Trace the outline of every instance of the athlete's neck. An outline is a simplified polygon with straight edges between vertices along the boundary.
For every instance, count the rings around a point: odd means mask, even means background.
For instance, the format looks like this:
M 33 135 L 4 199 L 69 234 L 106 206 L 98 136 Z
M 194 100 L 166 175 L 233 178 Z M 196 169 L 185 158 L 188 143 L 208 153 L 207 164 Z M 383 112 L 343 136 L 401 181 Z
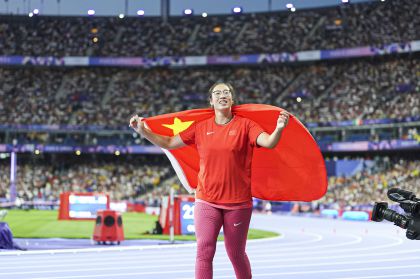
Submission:
M 215 110 L 215 120 L 216 124 L 223 125 L 228 123 L 232 120 L 233 116 L 233 115 L 230 108 L 227 110 Z

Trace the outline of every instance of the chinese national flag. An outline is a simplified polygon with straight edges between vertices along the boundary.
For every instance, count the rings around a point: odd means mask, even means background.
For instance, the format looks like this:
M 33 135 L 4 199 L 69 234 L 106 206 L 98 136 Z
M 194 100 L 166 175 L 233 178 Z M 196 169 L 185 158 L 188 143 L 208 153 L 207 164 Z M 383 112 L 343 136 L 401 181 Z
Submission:
M 277 146 L 273 149 L 255 148 L 253 154 L 251 179 L 253 196 L 260 199 L 275 201 L 311 201 L 321 198 L 327 190 L 327 178 L 325 164 L 320 150 L 315 141 L 303 124 L 295 117 L 291 115 L 288 123 Z M 147 126 L 154 132 L 162 135 L 173 136 L 189 128 L 192 124 L 214 116 L 214 109 L 197 109 L 156 116 L 145 119 Z M 172 150 L 164 150 L 184 187 L 190 192 L 197 186 L 199 167 L 199 157 L 196 147 L 194 145 Z M 269 135 L 274 131 L 279 114 L 283 109 L 274 106 L 258 104 L 246 104 L 232 107 L 232 113 L 253 120 L 261 126 Z

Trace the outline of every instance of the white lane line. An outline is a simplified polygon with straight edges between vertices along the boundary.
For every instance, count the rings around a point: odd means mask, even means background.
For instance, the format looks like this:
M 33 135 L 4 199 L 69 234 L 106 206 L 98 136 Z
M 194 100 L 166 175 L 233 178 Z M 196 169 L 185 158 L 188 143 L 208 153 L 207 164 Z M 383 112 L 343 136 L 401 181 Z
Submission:
M 71 269 L 47 270 L 38 271 L 30 270 L 32 271 L 14 272 L 5 272 L 7 273 L 0 272 L 0 276 L 9 275 L 15 275 L 38 274 L 46 274 L 50 273 L 54 274 L 65 273 L 81 273 L 99 271 L 105 271 L 101 273 L 105 273 L 107 271 L 131 270 L 145 270 L 145 274 L 149 272 L 148 270 L 154 268 L 161 270 L 150 272 L 150 274 L 160 274 L 160 273 L 164 274 L 170 272 L 167 267 L 178 268 L 184 268 L 184 270 L 191 270 L 191 268 L 194 268 L 194 264 L 178 264 L 176 265 L 166 265 L 144 266 L 133 266 L 135 265 L 127 266 L 123 266 L 121 265 L 113 267 L 105 267 L 97 268 L 99 267 L 79 269 L 75 268 Z
M 420 273 L 416 273 L 414 274 L 402 274 L 384 275 L 370 276 L 352 277 L 346 277 L 334 278 L 337 279 L 363 279 L 380 278 L 393 278 L 410 277 L 419 278 L 420 274 Z
M 310 241 L 305 242 L 301 241 L 303 245 L 306 250 L 324 248 L 339 247 L 351 245 L 362 242 L 363 238 L 359 236 L 350 234 L 346 234 L 346 237 L 352 238 L 355 240 L 345 242 L 341 241 L 340 243 L 334 244 L 329 244 L 313 246 L 307 246 L 308 243 L 317 242 L 318 242 L 323 239 L 322 235 L 320 235 L 317 239 Z M 300 248 L 300 245 L 298 245 L 294 244 L 295 245 L 290 245 L 291 246 L 293 247 L 288 247 L 288 245 L 275 245 L 277 246 L 272 245 L 271 244 L 270 249 L 274 248 L 278 248 L 282 251 L 292 251 Z M 283 249 L 283 247 L 286 247 L 286 249 Z
M 30 251 L 20 251 L 0 252 L 0 256 L 13 255 L 19 256 L 34 255 L 44 255 L 67 254 L 74 254 L 80 252 L 114 252 L 131 251 L 135 252 L 137 251 L 148 250 L 148 252 L 161 252 L 158 250 L 167 249 L 175 249 L 196 247 L 196 243 L 190 243 L 188 244 L 157 245 L 143 246 L 117 247 L 103 248 L 93 248 L 71 249 L 52 250 Z M 369 247 L 365 248 L 356 248 L 361 250 L 383 248 L 393 247 L 394 246 L 399 245 L 404 242 L 404 239 L 395 237 L 391 237 L 381 236 L 381 237 L 389 239 L 396 240 L 397 242 L 393 244 L 389 244 Z M 346 243 L 333 244 L 318 246 L 311 246 L 316 249 L 322 248 L 341 247 L 341 246 L 354 244 L 354 242 L 348 242 Z M 363 239 L 361 237 L 353 234 L 341 234 L 355 238 L 358 243 Z M 290 249 L 282 249 L 282 251 L 297 250 L 293 247 Z M 220 245 L 224 245 L 224 243 L 217 242 L 218 246 Z M 341 249 L 336 252 L 346 251 Z M 274 247 L 270 244 L 270 248 Z M 106 256 L 106 254 L 102 254 L 102 256 Z M 148 254 L 147 256 L 149 257 L 152 255 Z M 83 255 L 79 255 L 80 258 Z M 87 257 L 91 257 L 88 254 Z
M 309 274 L 329 273 L 348 272 L 363 271 L 386 270 L 393 270 L 410 268 L 415 267 L 420 267 L 420 265 L 407 265 L 403 266 L 379 267 L 361 268 L 339 269 L 330 270 L 332 269 L 324 270 L 301 271 L 295 272 L 266 273 L 254 273 L 253 276 L 254 278 L 258 277 L 271 276 L 286 275 Z M 140 275 L 164 274 L 185 273 L 193 272 L 193 270 L 182 271 L 174 270 L 176 271 L 171 270 L 171 271 L 148 272 L 118 273 L 111 274 L 79 275 L 66 276 L 42 277 L 33 277 L 29 279 L 59 279 L 82 278 L 91 278 L 104 277 L 119 278 L 127 276 Z M 233 275 L 228 275 L 226 276 L 214 276 L 214 278 L 231 278 Z M 232 270 L 232 268 L 227 269 L 218 269 L 214 271 L 219 271 Z
M 174 271 L 169 271 L 148 272 L 142 272 L 122 273 L 104 274 L 84 275 L 72 275 L 68 276 L 40 277 L 34 277 L 24 278 L 27 279 L 61 279 L 80 278 L 93 278 L 104 277 L 119 278 L 127 276 L 149 275 L 160 274 L 164 274 L 185 273 L 190 273 L 195 271 L 193 270 L 188 270 Z
M 118 247 L 110 247 L 102 248 L 98 247 L 92 248 L 61 249 L 42 250 L 32 251 L 14 251 L 0 252 L 0 256 L 15 255 L 27 255 L 34 254 L 38 255 L 47 254 L 57 254 L 62 253 L 66 254 L 70 253 L 91 252 L 102 252 L 123 251 L 150 250 L 169 248 L 179 248 L 196 247 L 196 243 L 189 243 L 185 244 L 179 244 L 157 245 L 140 246 Z M 303 241 L 299 241 L 283 243 L 276 245 L 280 248 L 283 247 L 301 245 L 306 245 L 310 243 L 322 241 L 323 237 L 321 234 L 307 232 L 303 235 L 309 235 L 314 237 L 314 239 L 307 240 Z M 253 247 L 252 244 L 257 243 L 271 242 L 286 238 L 284 233 L 282 235 L 275 237 L 263 239 L 248 240 L 247 245 L 250 245 L 249 249 L 261 249 L 258 247 Z M 224 242 L 218 242 L 217 245 L 224 245 Z M 341 234 L 337 236 L 349 236 L 346 234 Z M 341 247 L 344 244 L 340 244 Z
M 314 256 L 308 257 L 294 257 L 292 258 L 288 256 L 286 259 L 268 260 L 264 260 L 256 261 L 251 257 L 250 256 L 251 263 L 258 262 L 280 262 L 297 261 L 301 261 L 303 262 L 307 260 L 309 261 L 322 260 L 327 260 L 331 261 L 333 259 L 359 258 L 370 257 L 387 256 L 391 255 L 393 256 L 401 254 L 405 254 L 416 253 L 416 256 L 420 251 L 420 249 L 415 249 L 411 250 L 395 251 L 376 253 L 359 254 L 353 255 L 338 255 L 340 256 L 334 255 L 322 256 L 312 257 Z M 267 257 L 270 258 L 272 257 Z
M 168 270 L 168 268 L 188 267 L 193 270 L 195 265 L 193 262 L 192 264 L 163 265 L 163 264 L 151 266 L 136 266 L 130 265 L 130 266 L 106 267 L 101 267 L 78 269 L 73 268 L 71 269 L 67 269 L 55 270 L 51 269 L 39 271 L 29 270 L 31 271 L 7 272 L 0 272 L 0 275 L 12 275 L 35 274 L 41 274 L 54 273 L 52 274 L 74 272 L 72 273 L 81 272 L 104 271 L 126 270 L 133 269 L 150 269 L 155 268 Z M 268 265 L 260 266 L 255 266 L 253 270 L 266 269 L 293 268 L 312 267 L 341 265 L 366 264 L 378 263 L 393 262 L 393 263 L 401 261 L 419 260 L 420 256 L 415 257 L 408 257 L 396 259 L 397 258 L 366 260 L 348 261 L 334 262 L 312 263 L 285 264 Z M 231 266 L 230 262 L 226 262 L 218 265 L 226 265 Z M 214 271 L 221 270 L 226 270 L 226 268 L 220 269 L 218 268 Z
M 394 266 L 380 267 L 360 268 L 354 267 L 356 268 L 342 269 L 336 269 L 330 270 L 332 269 L 324 270 L 315 270 L 307 271 L 289 272 L 267 273 L 253 273 L 253 278 L 272 276 L 288 275 L 292 275 L 315 274 L 329 273 L 350 272 L 367 271 L 384 270 L 394 270 L 410 268 L 416 268 L 420 267 L 420 263 L 416 265 Z M 232 276 L 214 276 L 215 279 L 218 278 L 232 278 Z M 182 278 L 177 278 L 180 279 Z
M 196 247 L 196 243 L 178 244 L 168 244 L 166 245 L 159 245 L 137 246 L 120 247 L 92 248 L 63 249 L 40 250 L 34 251 L 12 251 L 0 252 L 0 256 L 19 255 L 31 255 L 54 254 L 67 254 L 71 253 L 92 252 L 104 252 L 123 251 L 156 250 L 174 248 L 179 248 Z M 284 238 L 284 235 L 280 235 L 280 236 L 262 239 L 251 239 L 246 242 L 250 243 L 259 243 L 270 242 L 278 240 Z M 224 243 L 219 241 L 216 245 L 224 245 Z
M 176 244 L 160 245 L 140 246 L 118 247 L 96 248 L 88 248 L 66 249 L 54 249 L 48 250 L 26 251 L 20 251 L 0 252 L 0 256 L 15 255 L 32 255 L 55 254 L 63 254 L 89 252 L 104 252 L 127 251 L 135 251 L 150 250 L 171 249 L 189 247 L 196 247 L 196 243 L 190 243 L 188 244 Z
M 103 248 L 91 248 L 77 249 L 55 250 L 28 251 L 15 251 L 0 253 L 0 255 L 14 255 L 18 256 L 25 255 L 42 255 L 69 254 L 83 252 L 104 252 L 127 251 L 136 251 L 161 249 L 170 248 L 187 248 L 196 247 L 196 243 L 191 243 L 189 244 L 184 244 L 164 245 L 142 246 L 119 247 Z M 300 242 L 299 244 L 303 244 L 305 246 L 309 243 L 318 242 L 322 240 L 324 236 L 317 234 L 310 234 L 315 237 L 314 239 Z M 357 236 L 352 237 L 357 238 L 357 242 L 349 242 L 332 245 L 331 247 L 340 247 L 344 245 L 350 245 L 361 241 L 361 238 Z M 282 251 L 286 251 L 295 250 L 297 246 L 294 244 L 292 248 L 282 249 Z M 155 255 L 148 254 L 148 258 Z M 222 243 L 218 243 L 218 245 L 224 245 L 223 241 Z M 161 255 L 156 255 L 156 257 L 161 258 Z M 268 247 L 273 248 L 273 244 Z M 261 247 L 264 251 L 266 248 Z M 316 246 L 313 248 L 317 248 L 320 246 Z M 325 245 L 321 247 L 327 247 Z M 247 251 L 251 251 L 249 248 Z M 267 252 L 261 252 L 264 254 Z M 89 255 L 86 256 L 90 257 Z
M 97 260 L 101 262 L 86 262 L 86 260 L 81 261 L 71 261 L 76 263 L 70 264 L 70 261 L 67 261 L 63 264 L 53 264 L 44 260 L 45 265 L 35 264 L 37 265 L 31 265 L 25 264 L 24 269 L 40 269 L 47 268 L 52 269 L 61 267 L 82 266 L 101 266 L 103 265 L 108 266 L 111 262 L 114 263 L 117 259 L 123 265 L 135 265 L 139 263 L 139 260 L 132 257 L 126 259 L 122 259 L 116 255 L 116 258 L 112 259 L 109 261 Z M 250 259 L 252 265 L 260 263 L 274 263 L 293 262 L 298 261 L 302 262 L 306 261 L 323 260 L 327 260 L 331 261 L 332 257 L 330 254 L 329 256 L 307 257 L 292 257 L 272 259 L 274 258 L 268 256 L 268 259 L 254 260 L 252 256 Z M 394 256 L 402 254 L 419 253 L 420 249 L 411 249 L 413 250 L 394 251 L 378 253 L 374 253 L 351 255 L 334 256 L 333 258 L 336 259 L 357 258 L 385 256 L 393 255 Z M 215 265 L 227 264 L 227 255 L 223 254 L 223 257 L 216 256 L 214 262 Z M 7 264 L 7 266 L 1 268 L 1 270 L 16 270 L 17 266 L 22 266 L 22 263 L 16 263 L 16 265 Z M 146 264 L 150 267 L 153 267 L 148 264 L 154 264 L 157 260 L 141 260 L 142 265 Z M 174 263 L 175 259 L 170 258 L 168 259 L 162 259 L 158 261 L 161 263 L 170 262 Z M 191 261 L 195 260 L 195 255 L 192 255 Z
M 298 246 L 302 245 L 306 246 L 307 244 L 321 241 L 324 238 L 323 235 L 315 233 L 306 233 L 306 235 L 309 235 L 314 237 L 313 239 L 298 241 L 287 242 L 276 244 L 270 245 L 270 247 L 276 247 L 280 248 L 290 246 Z M 252 250 L 256 250 L 261 248 L 259 247 L 251 246 L 253 247 L 249 247 L 251 251 Z M 248 247 L 248 243 L 247 242 L 247 247 Z
M 403 240 L 399 238 L 388 237 L 386 238 L 392 239 L 397 241 L 398 242 L 381 245 L 371 246 L 367 246 L 359 248 L 344 249 L 334 250 L 312 251 L 308 251 L 293 253 L 288 253 L 287 256 L 290 257 L 290 256 L 303 255 L 311 254 L 312 255 L 330 253 L 328 254 L 334 253 L 335 256 L 338 253 L 346 253 L 350 252 L 371 250 L 378 249 L 388 248 L 400 245 L 404 242 Z M 310 247 L 311 249 L 316 248 L 314 249 L 327 248 L 332 248 L 344 246 L 351 244 L 354 244 L 360 242 L 358 238 L 357 240 L 356 240 L 352 243 L 340 244 L 322 245 Z M 291 249 L 287 249 L 283 249 L 277 253 L 265 253 L 265 255 L 270 256 L 275 256 L 281 254 L 283 252 Z M 292 249 L 291 250 L 295 250 L 296 249 Z
M 283 239 L 285 237 L 284 234 L 281 234 L 281 235 L 274 237 L 265 238 L 261 239 L 250 239 L 246 241 L 249 243 L 257 243 L 270 242 L 275 241 L 281 239 Z M 224 242 L 218 242 L 218 244 L 222 244 Z
M 156 258 L 160 260 L 162 256 L 160 255 L 143 254 L 127 255 L 119 255 L 113 254 L 104 253 L 100 254 L 102 261 L 109 260 L 107 259 L 114 261 L 117 256 L 119 261 L 125 258 L 130 258 L 134 256 L 138 259 L 144 256 L 149 260 Z M 337 251 L 333 251 L 335 255 L 338 253 L 347 253 L 349 252 L 371 250 L 382 248 L 387 248 L 395 246 L 400 244 L 402 240 L 398 238 L 386 237 L 389 239 L 397 240 L 397 243 L 392 243 L 384 245 L 347 249 L 341 249 Z M 275 253 L 268 253 L 263 251 L 262 253 L 249 253 L 250 257 L 255 258 L 264 258 L 276 256 L 280 255 L 284 255 L 284 252 L 297 250 L 294 248 L 288 249 L 282 249 Z M 82 254 L 77 254 L 77 259 L 73 259 L 73 254 L 71 259 L 65 259 L 61 258 L 48 259 L 49 263 L 66 261 L 67 262 L 74 262 L 83 261 L 87 258 L 91 258 L 93 256 L 90 254 Z M 292 256 L 305 255 L 316 255 L 329 253 L 333 252 L 329 250 L 322 250 L 320 251 L 310 251 L 292 252 L 288 253 L 288 257 Z M 182 256 L 190 256 L 196 251 L 191 251 L 187 253 L 171 250 L 170 252 L 176 253 L 176 258 L 171 261 L 175 261 L 178 259 L 182 259 Z M 317 246 L 317 248 L 328 248 L 340 246 L 344 246 L 342 242 L 341 244 Z M 2 259 L 2 263 L 8 262 L 13 265 L 15 262 L 16 264 L 15 258 L 6 258 L 6 260 Z M 36 260 L 32 258 L 24 258 L 31 263 L 42 262 L 46 261 L 43 259 Z M 358 242 L 358 238 L 355 242 L 347 243 L 347 245 L 353 244 Z M 21 265 L 23 258 L 19 258 L 20 265 Z M 271 250 L 271 246 L 265 248 L 267 248 Z M 55 255 L 52 252 L 51 255 Z M 359 236 L 354 236 L 357 238 Z

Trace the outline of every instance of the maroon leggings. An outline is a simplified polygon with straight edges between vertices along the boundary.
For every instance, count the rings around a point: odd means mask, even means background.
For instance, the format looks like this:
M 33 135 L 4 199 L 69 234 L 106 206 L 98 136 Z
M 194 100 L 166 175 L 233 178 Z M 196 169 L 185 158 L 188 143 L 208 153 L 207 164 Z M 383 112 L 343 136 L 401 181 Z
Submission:
M 236 279 L 248 279 L 252 278 L 250 262 L 245 251 L 247 236 L 252 212 L 252 208 L 232 210 L 227 210 L 213 207 L 204 203 L 196 202 L 194 210 L 194 218 L 197 242 L 197 251 L 195 273 L 195 279 L 213 279 L 213 259 L 215 254 L 217 238 L 223 224 L 224 241 L 227 253 L 235 271 Z

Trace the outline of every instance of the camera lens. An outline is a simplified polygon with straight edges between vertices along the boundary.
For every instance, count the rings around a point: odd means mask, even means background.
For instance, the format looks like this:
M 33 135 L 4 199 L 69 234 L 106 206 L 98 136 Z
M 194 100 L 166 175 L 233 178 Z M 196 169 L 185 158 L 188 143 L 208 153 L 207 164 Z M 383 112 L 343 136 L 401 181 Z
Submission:
M 376 222 L 380 222 L 383 221 L 384 217 L 384 211 L 388 208 L 388 204 L 385 202 L 378 202 L 376 203 L 375 204 L 372 212 L 372 216 L 371 220 Z

